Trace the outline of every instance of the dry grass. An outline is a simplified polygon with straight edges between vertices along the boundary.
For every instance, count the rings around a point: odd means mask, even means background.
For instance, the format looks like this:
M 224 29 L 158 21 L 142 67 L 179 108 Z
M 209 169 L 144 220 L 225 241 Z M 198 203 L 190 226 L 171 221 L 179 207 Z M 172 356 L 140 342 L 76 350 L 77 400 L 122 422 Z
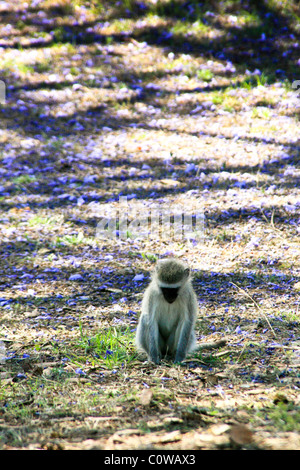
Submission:
M 112 2 L 104 9 L 96 2 L 72 2 L 47 0 L 16 14 L 17 1 L 2 10 L 0 74 L 7 86 L 6 104 L 1 108 L 0 153 L 2 159 L 0 192 L 1 223 L 0 376 L 0 448 L 61 449 L 299 449 L 299 100 L 291 87 L 297 71 L 299 32 L 296 25 L 300 10 L 293 1 L 281 9 L 272 1 L 253 12 L 234 8 L 233 2 L 223 2 L 222 12 L 216 2 L 200 11 L 194 1 L 185 20 L 181 2 L 144 2 L 145 10 L 135 2 L 124 2 L 117 11 Z M 198 341 L 227 338 L 227 347 L 190 358 L 184 365 L 163 363 L 158 367 L 142 361 L 136 354 L 133 341 L 141 297 L 156 259 L 171 254 L 185 259 L 194 271 L 194 285 L 199 300 Z M 204 215 L 204 232 L 201 239 L 187 240 L 162 233 L 134 237 L 134 222 L 156 207 L 173 211 L 183 206 L 185 215 Z M 102 217 L 122 216 L 119 196 L 128 196 L 129 238 L 96 238 L 96 228 Z

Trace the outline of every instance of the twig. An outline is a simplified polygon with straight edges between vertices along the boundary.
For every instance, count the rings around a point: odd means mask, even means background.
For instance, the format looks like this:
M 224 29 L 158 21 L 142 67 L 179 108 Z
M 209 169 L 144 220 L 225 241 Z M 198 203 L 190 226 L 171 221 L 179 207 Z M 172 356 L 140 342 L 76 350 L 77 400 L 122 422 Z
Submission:
M 264 313 L 260 307 L 250 294 L 244 289 L 234 283 L 230 281 L 231 284 L 237 288 L 242 292 L 249 298 L 250 298 L 258 310 L 263 316 L 267 322 L 275 338 L 277 338 L 276 334 L 271 325 L 267 317 Z
M 282 231 L 278 228 L 275 226 L 274 219 L 275 213 L 275 209 L 272 210 L 270 221 L 264 213 L 262 209 L 261 208 L 261 213 L 264 218 L 267 222 L 269 224 L 270 224 L 273 229 L 273 230 L 277 232 L 281 238 L 283 238 Z

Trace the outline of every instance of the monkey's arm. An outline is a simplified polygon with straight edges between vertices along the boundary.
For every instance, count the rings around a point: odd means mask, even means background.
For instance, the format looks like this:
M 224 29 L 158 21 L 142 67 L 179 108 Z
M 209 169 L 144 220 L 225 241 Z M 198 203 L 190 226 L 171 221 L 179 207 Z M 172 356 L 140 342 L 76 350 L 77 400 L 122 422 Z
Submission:
M 155 299 L 153 294 L 154 293 L 150 294 L 148 298 L 147 306 L 148 316 L 148 351 L 149 359 L 156 364 L 159 364 L 160 360 L 159 345 L 159 331 L 158 324 L 156 316 L 156 304 Z
M 190 343 L 193 333 L 194 325 L 196 320 L 197 312 L 197 300 L 195 294 L 191 292 L 188 298 L 187 304 L 187 308 L 186 312 L 183 312 L 183 321 L 179 338 L 177 349 L 175 356 L 175 362 L 182 362 L 185 358 L 189 349 Z

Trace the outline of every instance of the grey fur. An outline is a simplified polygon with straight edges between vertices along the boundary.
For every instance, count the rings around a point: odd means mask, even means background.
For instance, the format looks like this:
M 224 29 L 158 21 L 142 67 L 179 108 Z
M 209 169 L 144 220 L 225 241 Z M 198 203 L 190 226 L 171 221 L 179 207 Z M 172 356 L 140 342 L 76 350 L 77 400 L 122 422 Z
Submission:
M 149 360 L 157 364 L 160 362 L 161 358 L 165 356 L 174 360 L 174 362 L 182 362 L 188 353 L 196 349 L 196 338 L 194 328 L 198 310 L 197 299 L 191 283 L 189 268 L 179 260 L 173 259 L 166 259 L 158 262 L 153 274 L 151 282 L 145 292 L 142 303 L 142 311 L 137 328 L 136 339 L 137 348 L 147 353 Z M 178 294 L 176 300 L 171 300 L 170 303 L 165 299 L 162 288 L 169 289 L 178 290 Z

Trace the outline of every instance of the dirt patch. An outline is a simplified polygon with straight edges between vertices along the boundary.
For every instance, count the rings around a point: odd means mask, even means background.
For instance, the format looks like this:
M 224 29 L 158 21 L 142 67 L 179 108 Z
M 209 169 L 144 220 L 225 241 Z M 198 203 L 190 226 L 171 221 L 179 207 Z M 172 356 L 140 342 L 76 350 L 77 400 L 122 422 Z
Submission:
M 208 2 L 148 2 L 110 2 L 104 7 L 98 2 L 39 1 L 1 2 L 0 77 L 5 84 L 6 102 L 1 104 L 0 151 L 1 268 L 0 337 L 0 445 L 2 449 L 299 449 L 299 207 L 299 100 L 294 85 L 299 68 L 299 7 L 293 1 L 284 9 L 275 1 L 251 8 L 244 2 Z M 199 342 L 227 339 L 226 347 L 191 357 L 183 364 L 150 365 L 137 355 L 133 341 L 142 297 L 156 259 L 171 255 L 184 259 L 193 269 L 193 284 L 200 304 L 196 329 Z M 189 231 L 175 229 L 177 217 L 190 222 Z M 149 223 L 157 212 L 161 216 L 158 229 Z

